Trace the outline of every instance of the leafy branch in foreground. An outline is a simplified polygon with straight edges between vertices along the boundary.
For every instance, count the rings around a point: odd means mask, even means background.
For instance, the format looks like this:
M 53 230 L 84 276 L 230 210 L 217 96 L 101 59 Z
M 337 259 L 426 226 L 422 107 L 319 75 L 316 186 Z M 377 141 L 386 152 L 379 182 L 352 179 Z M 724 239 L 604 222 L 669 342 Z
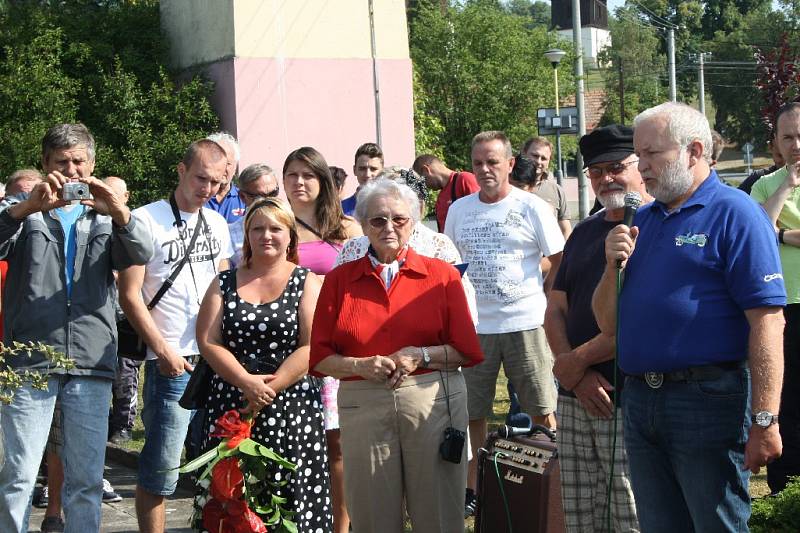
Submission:
M 51 368 L 61 368 L 67 370 L 74 368 L 75 363 L 63 353 L 56 350 L 52 347 L 41 342 L 35 342 L 21 343 L 14 340 L 10 346 L 0 343 L 0 403 L 9 404 L 13 399 L 15 392 L 26 383 L 30 383 L 32 387 L 41 390 L 47 390 L 48 375 Z M 25 370 L 20 372 L 10 367 L 5 363 L 8 357 L 22 355 L 31 357 L 32 353 L 42 353 L 51 364 L 45 371 L 37 371 Z

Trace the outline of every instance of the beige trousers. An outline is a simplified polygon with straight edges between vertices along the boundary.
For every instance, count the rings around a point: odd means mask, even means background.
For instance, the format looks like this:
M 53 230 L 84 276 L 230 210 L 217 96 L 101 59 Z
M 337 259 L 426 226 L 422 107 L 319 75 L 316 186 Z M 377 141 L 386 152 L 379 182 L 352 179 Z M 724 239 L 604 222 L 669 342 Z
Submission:
M 461 371 L 437 372 L 417 376 L 409 376 L 397 390 L 388 390 L 385 385 L 366 381 L 341 381 L 338 400 L 344 468 L 346 499 L 354 533 L 403 533 L 404 503 L 415 533 L 447 533 L 464 531 L 464 492 L 466 484 L 467 448 L 465 444 L 460 465 L 440 459 L 439 448 L 445 429 L 451 425 L 444 389 L 446 383 L 454 428 L 466 432 L 468 418 L 465 383 Z

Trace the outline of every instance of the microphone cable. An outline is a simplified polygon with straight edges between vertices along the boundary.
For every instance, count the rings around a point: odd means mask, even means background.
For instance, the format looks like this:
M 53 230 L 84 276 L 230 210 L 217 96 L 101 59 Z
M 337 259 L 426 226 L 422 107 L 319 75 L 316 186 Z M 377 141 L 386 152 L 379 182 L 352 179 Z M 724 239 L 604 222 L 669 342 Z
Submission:
M 622 268 L 616 270 L 616 317 L 614 357 L 613 380 L 613 415 L 611 447 L 611 460 L 607 490 L 606 514 L 607 520 L 607 529 L 608 533 L 613 533 L 612 522 L 612 511 L 611 513 L 613 481 L 615 466 L 615 457 L 617 441 L 618 416 L 617 363 L 620 328 L 620 308 L 619 303 L 622 286 Z
M 619 396 L 617 388 L 617 366 L 620 331 L 620 298 L 623 282 L 622 260 L 617 262 L 616 277 L 616 310 L 615 337 L 613 362 L 613 401 L 612 405 L 613 411 L 612 437 L 611 442 L 611 460 L 607 490 L 606 513 L 608 533 L 613 533 L 611 513 L 613 481 L 615 466 L 615 457 L 617 444 L 618 412 L 618 406 Z M 641 194 L 632 191 L 625 194 L 624 200 L 625 208 L 623 225 L 632 226 L 634 216 L 642 200 Z
M 504 506 L 507 519 L 508 529 L 508 533 L 513 533 L 513 530 L 510 510 L 507 498 L 504 489 L 502 476 L 500 474 L 499 468 L 497 460 L 500 455 L 506 455 L 501 452 L 495 452 L 493 455 L 493 460 L 495 472 L 501 496 Z

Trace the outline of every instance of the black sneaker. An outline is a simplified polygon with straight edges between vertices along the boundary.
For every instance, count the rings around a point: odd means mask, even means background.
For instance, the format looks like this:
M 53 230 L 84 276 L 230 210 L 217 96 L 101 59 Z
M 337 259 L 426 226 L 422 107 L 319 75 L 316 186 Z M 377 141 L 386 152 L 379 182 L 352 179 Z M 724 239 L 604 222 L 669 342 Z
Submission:
M 105 503 L 113 503 L 121 501 L 122 497 L 117 493 L 116 493 L 108 480 L 104 479 L 102 481 L 103 486 L 103 490 L 102 501 Z
M 465 498 L 465 518 L 475 515 L 477 508 L 477 497 L 473 489 L 467 488 Z
M 121 429 L 114 432 L 109 439 L 110 442 L 117 445 L 121 445 L 129 442 L 132 438 L 130 430 L 126 429 Z
M 49 502 L 48 487 L 45 485 L 33 495 L 33 505 L 34 507 L 42 509 L 47 507 Z M 55 518 L 54 516 L 49 518 Z
M 65 525 L 63 520 L 59 517 L 53 516 L 46 516 L 43 521 L 40 528 L 41 533 L 60 533 L 64 532 Z

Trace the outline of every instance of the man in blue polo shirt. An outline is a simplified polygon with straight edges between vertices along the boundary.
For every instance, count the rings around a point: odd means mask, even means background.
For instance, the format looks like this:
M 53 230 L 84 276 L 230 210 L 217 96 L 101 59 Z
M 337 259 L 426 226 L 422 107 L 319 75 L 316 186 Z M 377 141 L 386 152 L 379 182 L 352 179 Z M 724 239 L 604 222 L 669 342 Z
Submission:
M 218 132 L 210 135 L 205 139 L 216 142 L 225 152 L 227 160 L 225 182 L 221 184 L 218 192 L 208 200 L 205 206 L 217 212 L 225 218 L 226 222 L 230 224 L 240 219 L 244 214 L 247 206 L 240 196 L 238 188 L 234 183 L 240 158 L 240 150 L 238 142 L 231 134 L 224 132 Z
M 617 304 L 619 300 L 618 364 L 627 375 L 623 400 L 625 442 L 641 531 L 746 531 L 750 512 L 749 475 L 781 454 L 781 440 L 777 424 L 783 366 L 781 335 L 783 328 L 782 308 L 786 299 L 775 234 L 763 210 L 745 195 L 720 183 L 710 166 L 711 133 L 705 116 L 682 104 L 667 103 L 645 111 L 635 118 L 634 147 L 648 192 L 657 200 L 639 209 L 632 228 L 620 224 L 606 238 L 606 268 L 592 303 L 600 330 L 613 333 L 617 326 Z M 617 275 L 624 268 L 624 285 L 617 301 Z

